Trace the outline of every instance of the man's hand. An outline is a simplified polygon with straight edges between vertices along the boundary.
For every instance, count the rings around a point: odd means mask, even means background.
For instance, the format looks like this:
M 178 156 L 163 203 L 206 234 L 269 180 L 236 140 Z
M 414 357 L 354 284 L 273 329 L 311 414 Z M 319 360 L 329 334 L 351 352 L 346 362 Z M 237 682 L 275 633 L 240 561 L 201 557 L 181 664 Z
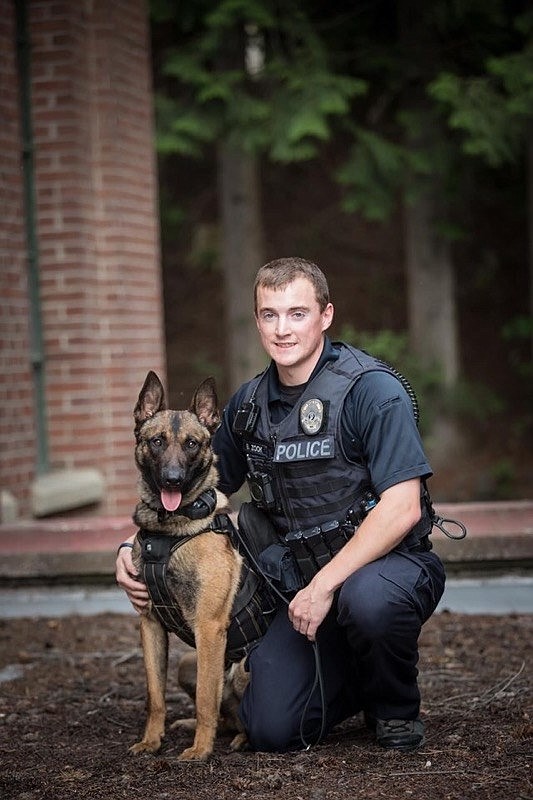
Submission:
M 320 575 L 318 573 L 309 584 L 297 593 L 289 605 L 289 618 L 295 630 L 303 634 L 311 641 L 315 640 L 317 629 L 328 613 L 333 601 L 334 593 L 321 587 Z
M 117 583 L 126 593 L 135 610 L 140 614 L 146 607 L 149 601 L 149 595 L 145 584 L 139 579 L 132 561 L 132 549 L 128 547 L 123 547 L 119 549 L 116 560 L 116 579 Z M 126 541 L 133 542 L 134 536 Z

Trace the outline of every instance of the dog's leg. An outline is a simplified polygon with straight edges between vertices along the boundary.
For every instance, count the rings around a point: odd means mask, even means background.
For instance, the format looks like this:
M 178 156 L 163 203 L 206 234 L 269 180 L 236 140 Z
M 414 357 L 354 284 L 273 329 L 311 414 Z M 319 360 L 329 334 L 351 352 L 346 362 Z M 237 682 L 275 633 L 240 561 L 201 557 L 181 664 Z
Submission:
M 234 751 L 247 749 L 248 741 L 238 715 L 238 708 L 246 686 L 249 680 L 249 675 L 244 669 L 245 657 L 240 662 L 232 664 L 231 668 L 225 673 L 219 721 L 219 731 L 236 733 L 229 746 Z M 188 652 L 181 658 L 178 669 L 178 681 L 181 687 L 194 702 L 196 698 L 197 672 L 197 659 L 196 652 Z M 171 729 L 194 731 L 196 727 L 196 718 L 178 719 L 171 724 Z
M 195 737 L 192 747 L 188 748 L 181 753 L 178 760 L 206 760 L 212 752 L 215 739 L 222 696 L 226 639 L 226 629 L 216 620 L 197 622 L 196 630 L 197 662 L 196 711 L 197 719 Z
M 248 748 L 248 739 L 238 714 L 238 709 L 246 687 L 249 681 L 249 674 L 245 669 L 246 657 L 239 662 L 232 665 L 226 677 L 222 702 L 222 712 L 227 721 L 228 729 L 233 730 L 238 732 L 231 742 L 229 746 L 232 751 L 236 751 L 243 750 Z
M 141 639 L 143 650 L 147 688 L 147 708 L 148 714 L 143 739 L 129 748 L 132 753 L 155 752 L 161 747 L 161 740 L 164 735 L 166 710 L 165 698 L 168 658 L 168 635 L 158 621 L 148 616 L 143 616 L 140 623 Z
M 178 682 L 181 688 L 195 704 L 196 700 L 197 668 L 197 656 L 196 651 L 184 653 L 179 662 L 178 669 Z M 196 717 L 191 718 L 186 718 L 175 720 L 170 726 L 171 730 L 179 729 L 194 732 L 196 729 Z
M 197 671 L 197 655 L 196 651 L 191 651 L 185 653 L 179 660 L 177 679 L 180 686 L 194 703 L 196 699 Z

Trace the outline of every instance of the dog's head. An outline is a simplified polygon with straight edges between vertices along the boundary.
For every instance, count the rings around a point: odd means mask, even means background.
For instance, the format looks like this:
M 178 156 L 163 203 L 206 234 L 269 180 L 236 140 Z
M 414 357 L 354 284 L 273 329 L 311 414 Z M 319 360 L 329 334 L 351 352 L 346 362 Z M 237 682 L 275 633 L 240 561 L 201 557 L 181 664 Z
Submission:
M 195 392 L 189 410 L 167 410 L 164 389 L 157 375 L 150 370 L 141 390 L 134 412 L 136 445 L 135 456 L 144 484 L 154 500 L 169 512 L 177 511 L 183 500 L 189 502 L 205 489 L 216 485 L 215 457 L 211 447 L 211 437 L 220 422 L 215 383 L 212 377 L 202 382 Z

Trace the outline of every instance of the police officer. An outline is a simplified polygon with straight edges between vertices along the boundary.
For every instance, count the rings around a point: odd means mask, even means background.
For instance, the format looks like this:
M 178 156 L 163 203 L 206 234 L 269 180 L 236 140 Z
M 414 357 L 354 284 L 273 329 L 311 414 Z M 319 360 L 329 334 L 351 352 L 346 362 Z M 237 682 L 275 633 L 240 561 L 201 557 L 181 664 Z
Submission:
M 334 556 L 314 559 L 315 566 L 278 611 L 265 635 L 247 657 L 250 680 L 239 711 L 253 749 L 284 752 L 320 738 L 339 722 L 362 710 L 381 747 L 412 751 L 425 741 L 417 679 L 418 641 L 421 627 L 434 611 L 444 589 L 444 567 L 428 541 L 432 523 L 425 497 L 425 480 L 432 474 L 420 440 L 411 399 L 401 381 L 382 363 L 343 343 L 331 342 L 326 334 L 334 315 L 325 276 L 315 264 L 299 258 L 284 258 L 268 263 L 258 271 L 254 292 L 256 322 L 263 347 L 272 360 L 265 373 L 242 386 L 228 403 L 213 443 L 219 456 L 220 490 L 231 496 L 248 479 L 253 504 L 273 523 L 281 538 L 314 530 L 328 546 L 326 531 L 332 527 L 354 534 Z M 117 558 L 117 579 L 138 611 L 147 603 L 146 588 L 135 579 L 130 550 L 122 547 Z M 243 533 L 253 539 L 253 529 Z

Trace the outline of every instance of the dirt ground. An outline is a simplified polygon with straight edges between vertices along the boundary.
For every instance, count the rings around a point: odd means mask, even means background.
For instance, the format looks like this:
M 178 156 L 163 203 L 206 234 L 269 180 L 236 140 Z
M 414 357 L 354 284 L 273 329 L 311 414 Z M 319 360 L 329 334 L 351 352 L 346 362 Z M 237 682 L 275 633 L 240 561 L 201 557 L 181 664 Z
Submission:
M 359 716 L 339 726 L 324 744 L 309 751 L 288 754 L 230 753 L 228 737 L 218 739 L 213 759 L 206 763 L 179 763 L 176 758 L 190 740 L 190 733 L 170 731 L 159 756 L 132 756 L 127 749 L 140 735 L 144 718 L 144 679 L 136 618 L 113 615 L 42 620 L 0 620 L 0 780 L 0 797 L 4 800 L 95 800 L 154 798 L 234 799 L 332 800 L 352 798 L 424 798 L 454 800 L 524 800 L 533 798 L 531 779 L 532 724 L 530 700 L 532 615 L 474 616 L 443 613 L 432 618 L 422 631 L 420 673 L 427 741 L 422 749 L 406 755 L 377 748 Z M 168 700 L 169 721 L 191 713 L 190 705 L 172 678 L 182 645 L 173 639 Z

